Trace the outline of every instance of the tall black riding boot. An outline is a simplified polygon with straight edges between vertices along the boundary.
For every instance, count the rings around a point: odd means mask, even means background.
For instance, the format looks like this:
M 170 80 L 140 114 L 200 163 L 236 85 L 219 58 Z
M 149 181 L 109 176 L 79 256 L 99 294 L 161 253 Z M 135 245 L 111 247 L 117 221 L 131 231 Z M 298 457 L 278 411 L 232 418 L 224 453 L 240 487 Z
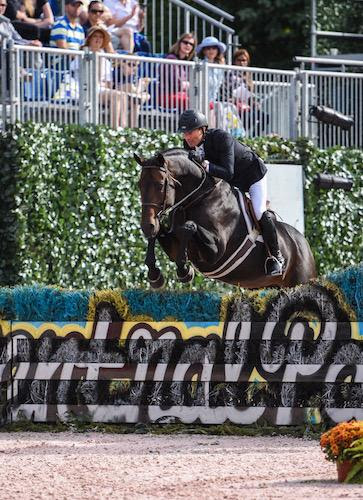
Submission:
M 269 211 L 265 211 L 262 216 L 259 222 L 262 230 L 262 234 L 265 242 L 269 250 L 271 255 L 266 259 L 265 264 L 265 271 L 266 275 L 275 276 L 279 276 L 283 274 L 283 271 L 285 260 L 281 253 L 279 249 L 277 236 L 274 219 L 272 215 Z

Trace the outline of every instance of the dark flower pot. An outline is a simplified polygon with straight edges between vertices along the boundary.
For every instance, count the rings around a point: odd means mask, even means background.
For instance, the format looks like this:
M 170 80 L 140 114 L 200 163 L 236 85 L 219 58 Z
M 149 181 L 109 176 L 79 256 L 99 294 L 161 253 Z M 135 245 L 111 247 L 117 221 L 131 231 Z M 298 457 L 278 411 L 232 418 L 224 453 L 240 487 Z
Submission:
M 343 461 L 345 462 L 338 462 L 336 463 L 337 467 L 338 478 L 338 482 L 344 482 L 352 466 L 352 462 L 348 461 Z

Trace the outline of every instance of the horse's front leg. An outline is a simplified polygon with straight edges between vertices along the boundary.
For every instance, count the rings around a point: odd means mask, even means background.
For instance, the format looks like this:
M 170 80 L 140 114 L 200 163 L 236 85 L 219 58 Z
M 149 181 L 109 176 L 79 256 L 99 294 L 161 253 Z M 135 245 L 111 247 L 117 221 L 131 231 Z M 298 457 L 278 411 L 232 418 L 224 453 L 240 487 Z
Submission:
M 175 260 L 177 265 L 177 274 L 178 278 L 182 283 L 186 283 L 192 281 L 194 277 L 194 268 L 186 261 L 188 260 L 187 251 L 188 244 L 191 239 L 197 232 L 197 225 L 192 221 L 186 221 L 183 225 L 178 227 L 175 231 L 179 241 L 179 246 L 177 255 Z
M 155 246 L 156 238 L 149 238 L 148 241 L 148 245 L 145 259 L 145 263 L 148 268 L 148 279 L 150 284 L 152 288 L 157 289 L 161 288 L 164 284 L 165 281 L 160 269 L 156 265 L 155 250 Z

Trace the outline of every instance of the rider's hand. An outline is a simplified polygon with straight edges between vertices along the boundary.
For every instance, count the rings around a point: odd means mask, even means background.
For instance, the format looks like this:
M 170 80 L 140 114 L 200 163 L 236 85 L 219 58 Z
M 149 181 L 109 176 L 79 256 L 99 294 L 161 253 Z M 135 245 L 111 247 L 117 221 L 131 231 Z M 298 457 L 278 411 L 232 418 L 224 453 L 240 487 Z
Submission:
M 195 161 L 201 164 L 203 160 L 198 152 L 194 150 L 190 150 L 188 154 L 188 158 L 193 161 Z
M 202 165 L 207 172 L 209 172 L 209 162 L 208 160 L 204 160 L 202 163 Z

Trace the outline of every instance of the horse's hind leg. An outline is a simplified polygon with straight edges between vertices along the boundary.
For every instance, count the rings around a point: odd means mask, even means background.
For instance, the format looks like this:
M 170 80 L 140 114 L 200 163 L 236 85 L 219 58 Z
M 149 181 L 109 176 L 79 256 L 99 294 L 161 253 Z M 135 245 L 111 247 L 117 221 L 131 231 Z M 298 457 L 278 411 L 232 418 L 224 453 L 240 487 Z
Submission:
M 148 279 L 152 288 L 157 289 L 161 288 L 164 284 L 165 281 L 160 269 L 156 266 L 155 249 L 155 245 L 156 239 L 151 237 L 148 241 L 147 254 L 146 252 L 145 263 L 148 268 Z
M 192 221 L 187 221 L 181 226 L 176 229 L 175 232 L 177 236 L 180 243 L 177 256 L 176 255 L 177 275 L 180 282 L 186 283 L 191 281 L 194 277 L 194 269 L 187 262 L 187 247 L 190 240 L 197 232 L 197 225 Z

